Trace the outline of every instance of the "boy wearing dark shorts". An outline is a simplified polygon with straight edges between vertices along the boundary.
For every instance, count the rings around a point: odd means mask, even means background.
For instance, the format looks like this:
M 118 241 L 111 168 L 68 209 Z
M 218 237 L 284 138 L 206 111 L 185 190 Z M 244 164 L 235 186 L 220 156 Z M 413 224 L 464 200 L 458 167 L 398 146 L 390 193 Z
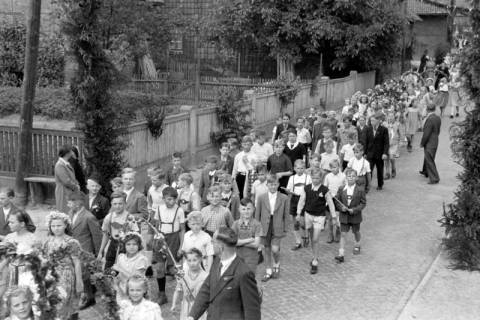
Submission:
M 339 255 L 334 258 L 339 263 L 344 263 L 344 255 L 345 237 L 351 228 L 355 238 L 355 243 L 353 251 L 355 255 L 360 254 L 360 242 L 361 238 L 360 231 L 360 224 L 362 221 L 362 211 L 366 205 L 366 198 L 364 189 L 356 185 L 357 178 L 357 174 L 355 170 L 348 168 L 345 172 L 347 184 L 344 188 L 339 189 L 335 201 L 336 208 L 340 213 L 340 223 L 341 233 Z

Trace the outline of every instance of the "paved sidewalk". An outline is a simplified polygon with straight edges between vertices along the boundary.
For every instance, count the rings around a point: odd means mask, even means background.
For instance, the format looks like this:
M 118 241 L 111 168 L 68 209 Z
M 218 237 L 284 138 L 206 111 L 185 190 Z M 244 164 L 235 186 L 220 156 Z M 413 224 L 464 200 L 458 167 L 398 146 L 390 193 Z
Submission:
M 456 177 L 460 167 L 451 160 L 449 147 L 448 130 L 451 120 L 443 118 L 443 122 L 439 149 L 437 153 L 437 164 L 441 180 L 438 185 L 427 185 L 427 180 L 418 174 L 423 160 L 423 150 L 418 147 L 421 133 L 416 135 L 414 143 L 414 152 L 408 154 L 403 148 L 401 156 L 397 161 L 397 178 L 386 181 L 383 191 L 375 191 L 376 181 L 374 177 L 372 190 L 367 197 L 367 204 L 362 225 L 362 254 L 354 257 L 351 252 L 353 244 L 351 234 L 346 247 L 345 264 L 337 265 L 332 258 L 337 254 L 338 244 L 325 244 L 325 234 L 322 239 L 322 251 L 324 255 L 320 258 L 319 273 L 313 276 L 309 274 L 310 253 L 306 248 L 296 252 L 289 251 L 294 242 L 291 234 L 282 243 L 282 259 L 280 279 L 261 284 L 264 294 L 262 309 L 262 318 L 279 320 L 312 319 L 397 319 L 439 252 L 439 247 L 443 234 L 438 222 L 442 212 L 442 203 L 451 201 L 455 189 L 458 184 Z M 81 319 L 97 320 L 103 318 L 101 307 L 96 306 L 80 314 Z M 179 314 L 173 315 L 168 311 L 170 304 L 162 307 L 164 319 L 177 319 Z M 43 221 L 44 210 L 34 210 L 34 221 Z M 167 294 L 171 297 L 173 282 L 169 280 Z M 264 269 L 262 265 L 258 269 L 259 278 L 263 273 Z M 414 304 L 415 312 L 422 306 Z M 418 316 L 417 319 L 430 319 Z
M 443 251 L 438 257 L 425 277 L 422 281 L 409 302 L 398 319 L 403 320 L 421 319 L 430 320 L 448 320 L 453 319 L 472 320 L 480 318 L 480 303 L 478 303 L 478 297 L 480 297 L 480 273 L 456 270 L 450 269 L 447 253 Z

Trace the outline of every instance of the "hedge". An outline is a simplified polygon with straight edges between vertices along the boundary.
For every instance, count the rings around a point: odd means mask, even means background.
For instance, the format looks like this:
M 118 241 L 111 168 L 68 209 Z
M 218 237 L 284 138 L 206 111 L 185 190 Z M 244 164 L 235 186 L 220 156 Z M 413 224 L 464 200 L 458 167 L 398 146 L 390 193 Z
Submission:
M 167 114 L 177 113 L 179 108 L 174 106 L 168 105 L 168 100 L 161 96 L 130 91 L 116 91 L 112 96 L 112 103 L 117 111 L 122 114 L 125 121 L 143 120 L 143 109 L 167 105 Z M 43 116 L 49 119 L 56 120 L 64 120 L 75 121 L 75 111 L 70 100 L 70 91 L 66 88 L 37 88 L 34 106 L 34 115 Z M 21 102 L 22 92 L 22 88 L 16 87 L 0 87 L 0 116 L 4 117 L 13 114 L 19 113 Z

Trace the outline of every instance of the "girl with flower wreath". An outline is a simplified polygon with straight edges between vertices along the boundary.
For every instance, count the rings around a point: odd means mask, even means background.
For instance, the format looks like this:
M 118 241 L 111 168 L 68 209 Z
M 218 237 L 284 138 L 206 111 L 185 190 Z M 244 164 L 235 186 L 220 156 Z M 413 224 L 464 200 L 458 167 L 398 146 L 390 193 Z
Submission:
M 44 258 L 48 260 L 54 264 L 54 269 L 58 276 L 58 287 L 63 293 L 63 298 L 57 308 L 57 315 L 59 319 L 72 320 L 78 319 L 78 309 L 80 296 L 83 291 L 83 286 L 81 264 L 80 258 L 81 250 L 79 242 L 71 237 L 71 222 L 69 216 L 62 212 L 54 211 L 47 216 L 48 237 L 43 246 L 43 250 Z
M 144 276 L 147 268 L 149 266 L 149 262 L 146 256 L 141 251 L 143 248 L 141 235 L 135 232 L 129 232 L 121 239 L 122 245 L 121 253 L 119 254 L 115 263 L 112 268 L 116 272 L 118 272 L 116 279 L 117 291 L 117 301 L 128 299 L 127 292 L 127 282 L 130 277 L 134 275 L 140 275 Z
M 142 319 L 157 320 L 163 320 L 160 307 L 158 304 L 146 299 L 148 288 L 148 281 L 146 277 L 138 274 L 130 277 L 126 283 L 126 287 L 129 299 L 121 302 L 119 316 L 120 314 L 120 320 L 138 320 Z
M 20 285 L 28 285 L 31 281 L 32 276 L 27 262 L 25 260 L 25 256 L 33 252 L 39 243 L 34 233 L 36 229 L 30 216 L 24 211 L 16 211 L 9 214 L 8 221 L 9 225 L 12 232 L 6 235 L 3 241 L 4 244 L 11 244 L 15 254 L 15 256 L 10 255 L 7 259 L 6 254 L 0 261 L 0 272 L 1 276 L 0 287 L 0 298 L 3 294 L 7 286 L 10 287 Z

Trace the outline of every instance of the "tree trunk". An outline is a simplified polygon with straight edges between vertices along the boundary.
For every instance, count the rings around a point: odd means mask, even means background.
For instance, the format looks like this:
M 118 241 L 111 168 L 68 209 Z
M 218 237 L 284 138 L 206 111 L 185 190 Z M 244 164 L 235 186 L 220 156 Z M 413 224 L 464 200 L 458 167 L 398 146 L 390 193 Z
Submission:
M 30 0 L 29 6 L 29 10 L 27 14 L 27 32 L 25 56 L 25 61 L 23 85 L 23 91 L 19 129 L 20 133 L 16 165 L 16 182 L 15 187 L 19 203 L 23 205 L 26 204 L 28 191 L 27 184 L 24 180 L 31 166 L 31 151 L 32 139 L 31 134 L 33 118 L 33 105 L 35 94 L 35 89 L 37 80 L 36 75 L 37 62 L 38 58 L 39 35 L 41 7 L 41 0 Z

